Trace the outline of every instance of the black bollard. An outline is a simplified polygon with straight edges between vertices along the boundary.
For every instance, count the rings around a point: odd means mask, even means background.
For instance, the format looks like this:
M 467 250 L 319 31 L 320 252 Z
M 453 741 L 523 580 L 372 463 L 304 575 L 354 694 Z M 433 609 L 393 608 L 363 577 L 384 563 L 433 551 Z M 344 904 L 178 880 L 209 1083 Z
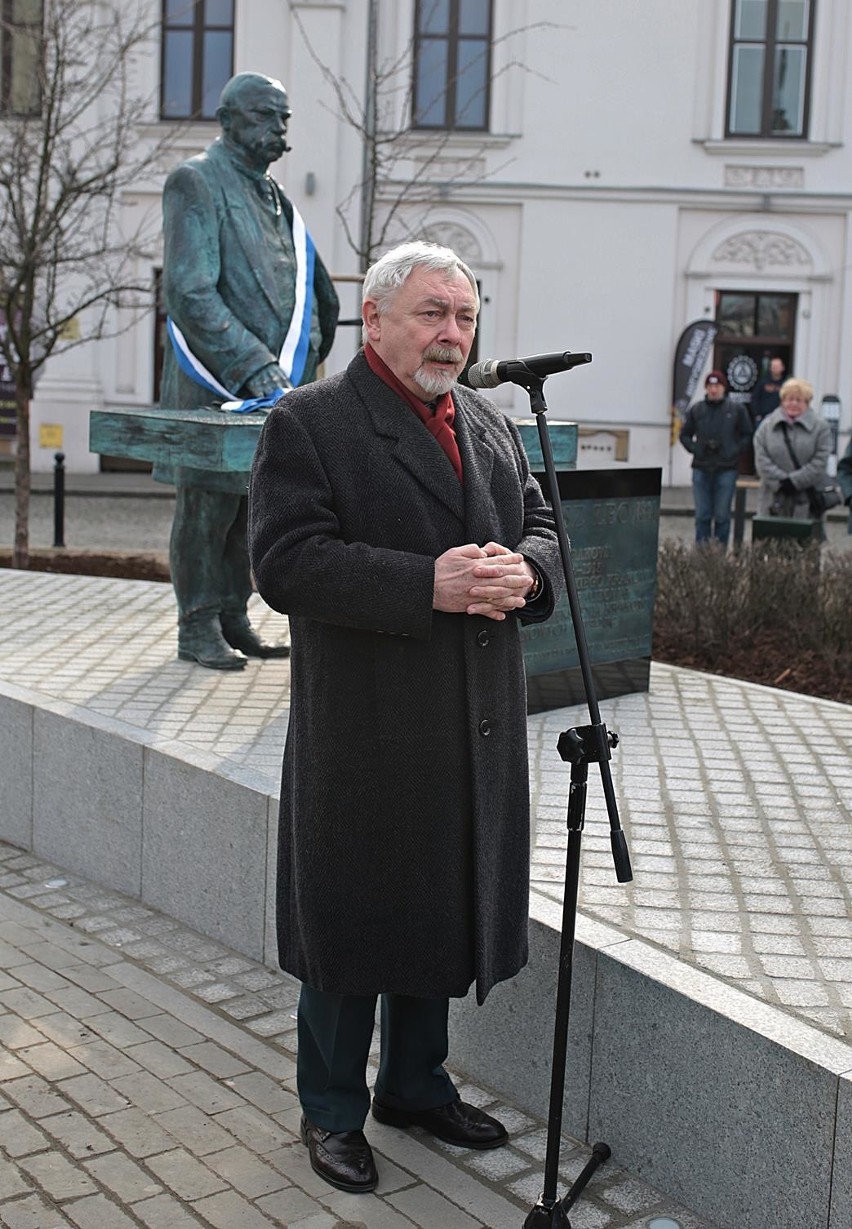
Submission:
M 64 548 L 64 513 L 65 479 L 64 461 L 65 457 L 63 452 L 57 452 L 55 456 L 54 475 L 54 539 L 53 544 L 54 548 Z

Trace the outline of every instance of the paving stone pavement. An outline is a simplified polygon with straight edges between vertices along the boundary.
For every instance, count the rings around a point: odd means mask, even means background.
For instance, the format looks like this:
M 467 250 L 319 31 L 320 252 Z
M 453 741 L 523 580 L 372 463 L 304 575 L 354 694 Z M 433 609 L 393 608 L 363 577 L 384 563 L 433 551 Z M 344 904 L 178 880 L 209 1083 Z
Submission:
M 376 1152 L 381 1181 L 375 1194 L 355 1196 L 336 1191 L 313 1174 L 298 1135 L 300 1111 L 295 1092 L 295 1006 L 299 986 L 293 979 L 228 950 L 174 920 L 9 845 L 0 843 L 0 1224 L 11 1229 L 266 1229 L 277 1226 L 322 1229 L 520 1229 L 541 1190 L 547 1126 L 480 1087 L 462 1082 L 461 1095 L 499 1115 L 512 1133 L 509 1146 L 489 1154 L 473 1154 L 434 1141 L 420 1131 L 405 1132 L 370 1122 L 367 1130 Z M 574 1229 L 706 1229 L 714 1226 L 609 1163 L 600 1170 L 570 1215 Z M 562 1194 L 587 1160 L 589 1149 L 565 1138 L 559 1163 Z

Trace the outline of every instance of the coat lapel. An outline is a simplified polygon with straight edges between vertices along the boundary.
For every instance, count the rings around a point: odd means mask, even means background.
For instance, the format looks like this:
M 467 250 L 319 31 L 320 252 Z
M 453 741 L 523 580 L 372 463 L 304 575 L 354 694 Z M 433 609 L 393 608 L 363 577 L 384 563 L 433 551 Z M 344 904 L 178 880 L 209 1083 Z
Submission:
M 254 209 L 249 206 L 248 193 L 251 189 L 249 181 L 236 170 L 221 145 L 214 143 L 207 155 L 215 160 L 218 176 L 218 180 L 225 204 L 225 214 L 231 224 L 230 229 L 245 254 L 246 268 L 251 270 L 274 314 L 279 316 L 280 306 L 275 287 L 267 275 L 268 262 L 257 262 L 257 253 L 265 248 L 267 243 Z M 287 218 L 292 221 L 291 211 Z
M 438 443 L 413 412 L 388 386 L 371 371 L 362 355 L 358 355 L 349 368 L 349 373 L 371 417 L 377 436 L 383 439 L 397 462 L 419 483 L 440 501 L 461 521 L 465 520 L 467 479 L 462 487 L 451 464 Z

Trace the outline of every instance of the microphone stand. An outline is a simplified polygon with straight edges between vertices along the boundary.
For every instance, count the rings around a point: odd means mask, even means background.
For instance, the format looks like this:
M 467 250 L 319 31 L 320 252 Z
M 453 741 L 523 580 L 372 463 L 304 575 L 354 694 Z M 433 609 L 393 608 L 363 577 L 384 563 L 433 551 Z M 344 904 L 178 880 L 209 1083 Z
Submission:
M 611 844 L 617 880 L 622 883 L 633 880 L 625 834 L 620 826 L 609 762 L 619 737 L 601 721 L 567 533 L 565 527 L 546 415 L 547 407 L 543 393 L 544 377 L 529 370 L 529 375 L 514 376 L 514 381 L 526 389 L 537 424 L 556 528 L 582 678 L 591 724 L 569 729 L 560 735 L 556 746 L 562 759 L 571 764 L 567 819 L 568 837 L 554 1036 L 544 1186 L 542 1194 L 524 1222 L 524 1229 L 571 1229 L 568 1212 L 599 1166 L 611 1156 L 609 1145 L 600 1141 L 594 1145 L 589 1161 L 562 1200 L 557 1197 L 557 1189 L 576 922 L 582 833 L 584 824 L 589 762 L 598 762 L 611 829 Z M 576 365 L 591 361 L 591 354 L 577 355 Z

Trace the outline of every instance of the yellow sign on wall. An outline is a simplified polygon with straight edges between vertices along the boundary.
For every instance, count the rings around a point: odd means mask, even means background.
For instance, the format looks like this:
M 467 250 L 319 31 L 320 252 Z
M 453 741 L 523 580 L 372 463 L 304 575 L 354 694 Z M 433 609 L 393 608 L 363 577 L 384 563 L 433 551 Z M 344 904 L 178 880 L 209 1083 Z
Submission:
M 63 426 L 60 424 L 48 424 L 44 423 L 39 425 L 39 447 L 46 449 L 61 449 L 63 445 Z
M 73 316 L 63 324 L 58 334 L 59 338 L 63 340 L 76 341 L 80 339 L 81 334 L 79 318 L 77 316 Z

